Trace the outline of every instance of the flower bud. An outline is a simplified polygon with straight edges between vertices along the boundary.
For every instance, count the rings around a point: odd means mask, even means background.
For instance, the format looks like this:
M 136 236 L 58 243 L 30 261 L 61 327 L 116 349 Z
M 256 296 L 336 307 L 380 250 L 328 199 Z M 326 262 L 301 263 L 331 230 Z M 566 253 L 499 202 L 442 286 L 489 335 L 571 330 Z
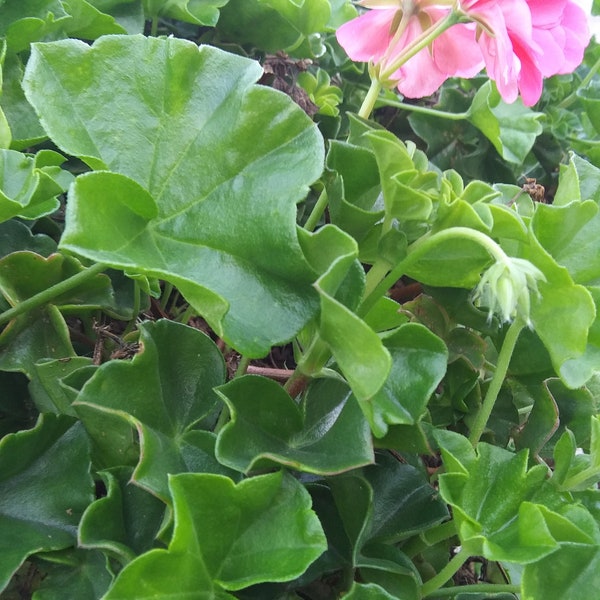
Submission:
M 546 281 L 544 274 L 528 260 L 510 257 L 497 261 L 484 273 L 474 293 L 474 302 L 476 306 L 486 306 L 489 311 L 488 317 L 490 321 L 493 314 L 498 315 L 503 322 L 510 322 L 518 316 L 530 327 L 530 293 L 539 294 L 536 283 L 540 280 Z

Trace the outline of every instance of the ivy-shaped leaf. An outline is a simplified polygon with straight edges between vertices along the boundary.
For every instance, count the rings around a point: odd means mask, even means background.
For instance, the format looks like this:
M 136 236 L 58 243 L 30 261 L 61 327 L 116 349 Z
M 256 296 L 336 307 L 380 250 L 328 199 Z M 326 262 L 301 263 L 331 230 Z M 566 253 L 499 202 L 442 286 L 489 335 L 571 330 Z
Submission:
M 299 471 L 321 474 L 334 474 L 368 464 L 374 460 L 369 427 L 357 403 L 344 382 L 332 379 L 322 379 L 315 381 L 307 391 L 299 405 L 274 381 L 255 376 L 245 376 L 232 381 L 216 390 L 229 407 L 232 421 L 219 432 L 217 447 L 217 457 L 221 463 L 243 472 L 271 467 L 275 464 L 280 464 Z
M 231 0 L 222 10 L 217 29 L 227 37 L 241 44 L 247 43 L 269 52 L 274 52 L 299 45 L 308 35 L 324 31 L 331 13 L 329 0 Z
M 152 19 L 162 17 L 176 19 L 198 25 L 214 26 L 217 22 L 220 14 L 218 9 L 226 5 L 229 0 L 144 0 L 144 9 L 147 16 Z
M 118 173 L 97 172 L 78 177 L 69 198 L 65 232 L 61 246 L 98 262 L 172 281 L 219 335 L 247 356 L 262 357 L 272 345 L 289 340 L 314 316 L 318 308 L 316 294 L 311 286 L 315 276 L 302 256 L 295 229 L 296 205 L 322 170 L 323 144 L 315 125 L 288 97 L 271 89 L 253 85 L 263 71 L 256 62 L 209 47 L 199 47 L 185 40 L 106 36 L 90 46 L 71 40 L 34 46 L 24 79 L 24 88 L 52 139 L 70 155 L 79 156 L 95 169 L 109 169 Z M 255 312 L 255 305 L 269 306 L 269 311 Z M 49 93 L 57 102 L 46 102 Z
M 448 356 L 448 351 L 443 341 L 425 327 L 416 323 L 408 323 L 400 327 L 392 334 L 384 338 L 384 344 L 393 359 L 390 374 L 383 387 L 374 397 L 361 404 L 375 435 L 381 437 L 386 434 L 389 425 L 412 425 L 417 423 L 425 413 L 428 401 L 445 374 Z
M 226 471 L 212 458 L 212 465 L 207 465 L 207 455 L 203 432 L 192 429 L 213 412 L 218 399 L 212 388 L 224 383 L 225 369 L 222 355 L 210 338 L 197 330 L 171 321 L 162 320 L 140 326 L 140 342 L 143 350 L 130 361 L 113 361 L 103 364 L 84 385 L 73 406 L 96 443 L 96 455 L 103 466 L 110 467 L 131 464 L 131 458 L 137 458 L 137 442 L 131 428 L 135 426 L 140 437 L 140 458 L 133 476 L 135 481 L 168 502 L 167 474 L 205 469 L 214 472 Z
M 82 513 L 93 498 L 93 483 L 91 478 L 88 439 L 80 424 L 73 425 L 73 419 L 51 415 L 42 415 L 34 429 L 7 435 L 0 441 L 0 529 L 3 533 L 0 542 L 0 591 L 6 587 L 12 575 L 26 558 L 35 552 L 55 550 L 72 546 L 75 542 L 77 526 Z
M 279 472 L 247 479 L 236 485 L 228 477 L 206 474 L 183 474 L 170 476 L 169 485 L 173 500 L 175 528 L 168 549 L 156 549 L 142 555 L 127 565 L 104 598 L 114 600 L 131 597 L 142 598 L 157 596 L 165 600 L 175 600 L 187 595 L 221 600 L 234 598 L 225 590 L 236 590 L 266 581 L 287 581 L 299 576 L 328 546 L 316 515 L 310 508 L 310 497 L 302 485 L 289 475 Z
M 524 106 L 520 100 L 510 104 L 503 102 L 497 90 L 489 80 L 478 91 L 467 114 L 468 120 L 480 130 L 492 143 L 498 152 L 505 160 L 517 164 L 522 164 L 533 145 L 538 135 L 542 134 L 543 126 L 541 122 L 544 117 L 543 113 L 535 112 Z

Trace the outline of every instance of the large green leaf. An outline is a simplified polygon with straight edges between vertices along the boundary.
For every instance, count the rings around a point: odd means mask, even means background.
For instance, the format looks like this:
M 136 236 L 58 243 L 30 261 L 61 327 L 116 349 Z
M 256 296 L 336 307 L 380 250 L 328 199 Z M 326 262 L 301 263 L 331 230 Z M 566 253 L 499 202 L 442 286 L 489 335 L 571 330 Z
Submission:
M 183 474 L 171 476 L 169 485 L 173 498 L 175 526 L 172 540 L 167 550 L 152 550 L 132 561 L 120 574 L 105 599 L 114 600 L 134 597 L 141 600 L 159 597 L 164 600 L 185 598 L 212 599 L 234 598 L 224 590 L 236 590 L 265 581 L 286 581 L 298 576 L 326 549 L 327 544 L 319 522 L 310 506 L 310 497 L 302 485 L 289 475 L 279 472 L 247 479 L 236 485 L 227 477 L 205 474 Z
M 301 255 L 295 228 L 296 202 L 306 194 L 309 184 L 321 173 L 323 158 L 322 140 L 314 124 L 288 97 L 271 89 L 253 85 L 263 72 L 258 64 L 213 48 L 173 39 L 147 39 L 141 36 L 106 36 L 91 47 L 73 40 L 34 45 L 23 85 L 51 138 L 69 154 L 79 156 L 96 169 L 109 169 L 118 173 L 92 173 L 78 178 L 70 196 L 66 227 L 61 243 L 64 248 L 97 261 L 172 281 L 226 341 L 249 356 L 263 356 L 272 345 L 291 339 L 318 309 L 316 294 L 310 285 L 315 277 Z M 256 312 L 255 305 L 268 306 L 269 310 Z M 47 103 L 48 93 L 57 101 Z
M 80 424 L 73 425 L 73 419 L 46 415 L 41 417 L 34 429 L 7 435 L 0 442 L 0 529 L 2 533 L 0 540 L 0 590 L 5 588 L 12 575 L 27 557 L 36 552 L 62 549 L 75 544 L 76 528 L 83 511 L 93 498 L 93 484 L 90 473 L 90 462 L 87 436 Z
M 218 399 L 212 388 L 224 383 L 225 369 L 222 355 L 211 340 L 198 330 L 167 320 L 140 326 L 140 340 L 143 349 L 131 362 L 111 361 L 101 366 L 85 384 L 73 405 L 96 444 L 96 458 L 103 466 L 110 467 L 130 464 L 131 457 L 137 456 L 137 444 L 131 428 L 135 426 L 140 437 L 140 459 L 134 474 L 136 482 L 165 500 L 169 499 L 166 474 L 200 470 L 223 472 L 216 461 L 208 456 L 202 432 L 191 429 L 213 411 Z
M 229 407 L 232 421 L 218 434 L 217 457 L 224 464 L 243 472 L 271 467 L 278 463 L 300 471 L 322 474 L 332 474 L 366 465 L 374 460 L 369 427 L 356 401 L 345 383 L 334 379 L 321 379 L 313 382 L 299 406 L 275 381 L 255 376 L 246 376 L 232 381 L 217 390 Z

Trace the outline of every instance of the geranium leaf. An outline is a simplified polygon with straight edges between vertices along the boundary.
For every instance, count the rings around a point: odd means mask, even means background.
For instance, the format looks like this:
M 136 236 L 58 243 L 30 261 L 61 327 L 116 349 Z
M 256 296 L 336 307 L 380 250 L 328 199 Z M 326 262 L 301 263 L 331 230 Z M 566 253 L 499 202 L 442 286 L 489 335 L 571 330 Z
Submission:
M 504 102 L 490 80 L 484 84 L 478 91 L 467 114 L 468 120 L 480 130 L 492 143 L 500 155 L 509 162 L 522 164 L 533 145 L 537 136 L 542 133 L 543 127 L 541 122 L 544 117 L 543 113 L 535 112 L 523 105 L 520 100 L 508 105 Z
M 277 382 L 256 376 L 247 376 L 235 379 L 217 390 L 229 407 L 232 421 L 218 434 L 217 457 L 224 464 L 243 472 L 271 467 L 275 464 L 281 464 L 296 470 L 324 475 L 338 473 L 368 464 L 374 460 L 368 424 L 350 390 L 344 382 L 332 379 L 321 379 L 314 382 L 307 391 L 299 406 Z M 341 447 L 347 448 L 343 453 L 338 452 Z
M 93 484 L 90 474 L 90 464 L 88 442 L 84 429 L 69 418 L 43 414 L 34 429 L 7 435 L 0 441 L 0 528 L 3 533 L 0 543 L 0 590 L 4 589 L 12 575 L 27 557 L 36 552 L 61 549 L 74 545 L 77 525 L 83 511 L 93 498 Z
M 0 221 L 5 221 L 18 215 L 33 219 L 55 211 L 60 206 L 56 196 L 67 190 L 62 186 L 51 176 L 48 168 L 37 168 L 35 159 L 13 150 L 0 150 Z
M 310 497 L 302 485 L 288 475 L 280 472 L 244 480 L 236 486 L 228 477 L 205 474 L 183 474 L 170 476 L 170 488 L 173 499 L 175 526 L 172 540 L 167 550 L 152 550 L 137 558 L 124 568 L 105 598 L 111 600 L 130 597 L 149 598 L 158 595 L 165 599 L 180 599 L 187 595 L 209 599 L 233 598 L 224 590 L 235 590 L 266 581 L 287 581 L 299 575 L 326 549 L 326 541 L 316 515 L 310 508 Z
M 144 0 L 144 9 L 149 18 L 156 18 L 160 16 L 168 18 L 176 19 L 198 25 L 214 26 L 217 22 L 220 14 L 218 9 L 226 5 L 229 0 L 170 0 L 166 2 L 163 0 Z
M 389 425 L 401 424 L 412 425 L 418 422 L 425 412 L 428 401 L 446 372 L 448 351 L 443 341 L 425 327 L 416 323 L 408 323 L 400 327 L 392 334 L 384 338 L 384 344 L 392 358 L 392 368 L 383 388 L 372 398 L 361 404 L 375 435 L 381 437 L 386 434 Z
M 172 281 L 225 340 L 248 356 L 263 356 L 272 345 L 291 339 L 318 310 L 317 297 L 311 286 L 315 276 L 301 255 L 295 227 L 296 205 L 322 170 L 323 144 L 315 125 L 288 97 L 271 89 L 253 85 L 263 71 L 257 63 L 210 47 L 200 47 L 184 40 L 106 36 L 90 47 L 72 40 L 34 45 L 24 80 L 25 91 L 51 137 L 66 153 L 80 157 L 94 168 L 109 169 L 117 173 L 94 173 L 78 177 L 70 198 L 66 227 L 61 243 L 64 248 L 97 261 Z M 153 76 L 130 77 L 141 65 L 151 64 Z M 271 307 L 262 317 L 252 308 L 257 302 Z M 66 109 L 79 115 L 76 121 L 67 117 Z M 45 101 L 50 92 L 58 102 Z
M 396 600 L 397 597 L 388 593 L 384 588 L 376 584 L 370 583 L 367 584 L 354 582 L 350 590 L 342 596 L 342 600 Z
M 221 12 L 218 28 L 225 36 L 243 44 L 248 43 L 269 52 L 274 52 L 298 45 L 308 35 L 323 31 L 331 15 L 331 8 L 328 0 L 230 0 Z
M 137 455 L 136 442 L 130 427 L 135 427 L 140 437 L 141 457 L 134 474 L 134 480 L 168 502 L 167 474 L 192 470 L 203 464 L 204 444 L 191 429 L 214 411 L 218 399 L 212 388 L 224 383 L 225 369 L 222 355 L 211 340 L 198 330 L 167 320 L 140 326 L 140 342 L 143 350 L 130 362 L 113 361 L 103 364 L 84 385 L 73 406 L 93 438 L 103 465 L 108 467 L 131 464 L 128 458 Z M 117 429 L 112 425 L 120 422 Z
M 123 563 L 128 562 L 140 554 L 151 549 L 160 529 L 165 510 L 164 503 L 131 482 L 132 469 L 127 467 L 117 467 L 117 468 L 99 473 L 107 489 L 106 495 L 96 500 L 88 506 L 82 517 L 78 531 L 78 546 L 85 548 L 106 551 L 120 558 Z
M 436 438 L 440 444 L 447 472 L 440 476 L 440 492 L 445 501 L 452 507 L 461 543 L 475 553 L 481 553 L 491 560 L 527 563 L 541 559 L 556 550 L 557 544 L 546 521 L 545 507 L 532 502 L 547 498 L 554 502 L 553 492 L 543 486 L 548 470 L 540 465 L 527 470 L 528 453 L 524 450 L 516 454 L 502 448 L 483 443 L 478 444 L 476 455 L 459 449 L 466 439 L 459 435 L 449 432 L 436 433 Z M 459 444 L 452 439 L 462 438 Z M 450 454 L 446 450 L 446 445 L 450 446 Z

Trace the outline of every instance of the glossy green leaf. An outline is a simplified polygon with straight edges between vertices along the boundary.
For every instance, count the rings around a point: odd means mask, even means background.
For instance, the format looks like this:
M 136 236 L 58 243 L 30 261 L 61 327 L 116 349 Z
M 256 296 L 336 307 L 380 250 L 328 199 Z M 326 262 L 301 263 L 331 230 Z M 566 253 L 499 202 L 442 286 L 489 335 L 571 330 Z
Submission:
M 108 168 L 119 173 L 94 173 L 78 177 L 69 199 L 67 225 L 61 243 L 64 248 L 99 262 L 172 281 L 225 340 L 248 356 L 263 356 L 272 345 L 289 340 L 317 311 L 317 297 L 310 285 L 315 277 L 301 255 L 295 228 L 296 204 L 322 169 L 323 151 L 319 133 L 305 114 L 288 98 L 269 88 L 252 85 L 262 72 L 258 64 L 210 47 L 198 47 L 184 40 L 118 36 L 103 38 L 90 47 L 72 40 L 35 46 L 23 81 L 27 96 L 40 114 L 45 128 L 58 145 L 96 168 Z M 137 80 L 127 75 L 143 64 L 151 65 L 153 74 Z M 270 306 L 270 310 L 259 314 L 251 308 L 257 303 Z M 64 119 L 75 108 L 80 116 L 79 120 Z M 49 92 L 62 101 L 46 103 Z
M 369 482 L 373 490 L 372 518 L 368 531 L 368 538 L 370 542 L 374 541 L 395 542 L 421 532 L 447 519 L 449 515 L 446 505 L 439 497 L 438 493 L 429 483 L 424 473 L 412 466 L 400 462 L 389 454 L 378 455 L 377 464 L 367 467 L 364 471 L 365 479 Z
M 165 504 L 131 482 L 132 468 L 118 467 L 112 470 L 99 473 L 107 489 L 106 495 L 96 500 L 88 506 L 82 517 L 78 531 L 78 546 L 84 548 L 101 550 L 116 556 L 124 563 L 128 562 L 138 555 L 151 549 L 160 529 L 165 510 Z
M 162 0 L 144 0 L 144 10 L 149 18 L 156 18 L 159 16 L 176 19 L 199 25 L 215 26 L 219 18 L 219 8 L 223 7 L 230 0 L 169 0 L 166 2 Z
M 22 150 L 45 139 L 47 135 L 43 129 L 33 108 L 26 100 L 21 84 L 24 72 L 24 65 L 20 56 L 10 51 L 4 61 L 3 70 L 2 93 L 0 97 L 0 103 L 8 123 L 12 137 L 11 146 L 12 150 Z
M 13 150 L 0 150 L 0 221 L 4 221 L 19 215 L 29 218 L 37 218 L 54 211 L 60 206 L 56 196 L 66 190 L 52 176 L 47 167 L 37 168 L 35 159 Z
M 131 464 L 131 459 L 137 455 L 137 443 L 131 427 L 135 427 L 140 439 L 140 459 L 134 474 L 135 481 L 168 502 L 167 474 L 204 469 L 206 453 L 203 441 L 192 428 L 213 412 L 218 400 L 213 388 L 224 382 L 225 369 L 222 355 L 211 340 L 198 330 L 167 320 L 155 322 L 140 326 L 140 342 L 143 349 L 130 361 L 111 361 L 102 365 L 84 385 L 73 406 L 91 435 L 96 447 L 95 457 L 106 467 Z
M 383 340 L 392 358 L 392 366 L 390 374 L 383 387 L 373 398 L 361 403 L 362 408 L 370 422 L 373 433 L 380 438 L 386 433 L 389 425 L 412 425 L 418 422 L 425 413 L 428 401 L 445 374 L 448 356 L 448 351 L 443 341 L 420 324 L 410 323 L 402 326 Z
M 503 102 L 499 94 L 490 81 L 486 83 L 479 89 L 467 114 L 468 120 L 480 130 L 492 143 L 498 152 L 505 160 L 518 164 L 522 163 L 534 144 L 536 137 L 542 133 L 543 127 L 541 122 L 543 118 L 543 113 L 535 112 L 523 105 L 520 100 L 510 104 Z
M 87 436 L 80 424 L 73 425 L 72 419 L 42 415 L 35 428 L 6 436 L 0 442 L 0 527 L 3 533 L 0 543 L 0 590 L 4 589 L 12 575 L 26 558 L 35 552 L 61 549 L 74 545 L 77 525 L 83 511 L 92 500 L 92 484 Z
M 62 561 L 43 567 L 44 575 L 41 585 L 32 595 L 32 600 L 62 600 L 66 598 L 76 598 L 80 600 L 97 600 L 107 591 L 113 578 L 107 564 L 106 556 L 100 552 L 73 549 L 68 556 L 62 557 Z M 51 554 L 44 557 L 49 558 Z
M 42 256 L 47 257 L 56 251 L 56 242 L 48 236 L 43 234 L 34 234 L 23 222 L 16 220 L 11 220 L 0 224 L 0 258 L 14 252 L 27 250 L 33 252 Z
M 579 506 L 573 506 L 566 515 L 572 523 L 577 526 L 582 538 L 578 540 L 562 539 L 557 551 L 542 559 L 525 567 L 522 580 L 522 600 L 535 600 L 542 598 L 549 600 L 577 600 L 594 597 L 600 585 L 600 533 L 598 523 L 586 510 Z
M 302 485 L 290 476 L 279 472 L 245 480 L 236 485 L 227 477 L 204 474 L 181 474 L 170 477 L 170 487 L 173 498 L 175 527 L 172 540 L 167 550 L 153 550 L 137 558 L 124 568 L 105 598 L 111 600 L 130 597 L 149 598 L 157 595 L 166 600 L 188 597 L 219 599 L 234 597 L 223 590 L 237 590 L 260 582 L 289 580 L 300 575 L 326 548 L 326 541 L 319 523 L 310 506 L 310 497 Z
M 216 390 L 228 405 L 232 421 L 219 432 L 217 447 L 217 456 L 220 462 L 230 467 L 247 473 L 253 470 L 261 470 L 280 464 L 296 470 L 324 475 L 337 473 L 369 464 L 374 460 L 369 428 L 358 405 L 344 382 L 332 379 L 321 379 L 314 382 L 305 394 L 299 406 L 280 385 L 271 380 L 256 376 L 245 376 L 232 381 Z M 347 449 L 342 453 L 338 450 L 342 447 Z
M 328 0 L 230 0 L 222 10 L 217 29 L 226 37 L 242 44 L 250 44 L 268 52 L 274 52 L 299 45 L 306 36 L 323 31 L 331 15 L 331 8 Z
M 533 502 L 545 498 L 552 498 L 552 492 L 542 487 L 547 475 L 547 469 L 540 465 L 527 470 L 527 452 L 523 451 L 516 454 L 502 448 L 483 443 L 477 445 L 477 451 L 468 448 L 468 441 L 457 434 L 438 430 L 436 437 L 441 446 L 446 470 L 440 477 L 440 494 L 452 508 L 461 544 L 475 554 L 481 553 L 490 560 L 530 563 L 539 560 L 556 550 L 557 545 L 546 519 L 545 507 Z M 452 447 L 460 441 L 458 454 Z
M 366 401 L 381 388 L 389 372 L 391 360 L 379 337 L 366 323 L 339 300 L 337 295 L 349 272 L 356 265 L 357 247 L 356 242 L 349 236 L 334 226 L 325 226 L 312 235 L 303 231 L 300 238 L 304 252 L 313 269 L 322 274 L 315 284 L 321 300 L 321 312 L 319 326 L 319 333 L 322 340 L 329 348 L 336 362 L 359 401 Z M 354 286 L 355 292 L 360 290 Z

